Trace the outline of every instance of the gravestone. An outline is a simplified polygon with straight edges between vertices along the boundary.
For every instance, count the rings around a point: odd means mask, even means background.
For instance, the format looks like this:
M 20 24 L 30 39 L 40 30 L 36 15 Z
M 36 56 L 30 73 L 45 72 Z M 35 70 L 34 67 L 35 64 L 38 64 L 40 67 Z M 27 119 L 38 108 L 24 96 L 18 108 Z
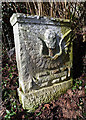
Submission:
M 34 111 L 36 107 L 42 103 L 46 103 L 56 98 L 63 93 L 69 88 L 72 86 L 71 70 L 72 66 L 72 42 L 69 42 L 73 40 L 74 36 L 70 28 L 70 24 L 69 20 L 64 20 L 51 18 L 35 16 L 31 16 L 20 13 L 14 13 L 11 18 L 10 20 L 12 27 L 13 25 L 14 37 L 16 54 L 16 58 L 19 76 L 19 86 L 18 91 L 19 99 L 22 104 L 23 108 L 28 110 L 29 112 Z

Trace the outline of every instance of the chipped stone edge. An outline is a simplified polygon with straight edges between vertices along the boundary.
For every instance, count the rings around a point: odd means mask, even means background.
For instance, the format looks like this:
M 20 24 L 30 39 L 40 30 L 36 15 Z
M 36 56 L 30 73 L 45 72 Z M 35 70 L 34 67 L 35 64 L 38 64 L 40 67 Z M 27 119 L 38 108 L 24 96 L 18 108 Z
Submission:
M 70 23 L 70 20 L 69 19 L 65 19 L 55 18 L 43 16 L 39 16 L 35 15 L 34 16 L 32 15 L 21 13 L 13 13 L 13 14 L 10 19 L 10 22 L 13 27 L 17 22 L 21 22 L 17 20 L 19 19 L 17 18 L 27 18 L 28 19 L 33 18 L 34 19 L 35 18 L 40 19 L 41 18 L 46 19 L 47 18 L 52 21 L 62 22 L 63 24 L 63 22 Z
M 43 103 L 47 103 L 51 101 L 52 100 L 57 99 L 59 96 L 70 88 L 72 87 L 73 82 L 72 77 L 70 80 L 62 82 L 62 83 L 55 84 L 52 86 L 40 89 L 41 90 L 35 90 L 31 92 L 25 94 L 21 91 L 20 91 L 18 87 L 17 91 L 18 89 L 18 93 L 20 101 L 20 102 L 22 105 L 24 109 L 28 110 L 28 112 L 34 112 L 37 107 Z M 34 101 L 31 102 L 30 99 L 34 100 L 33 99 L 32 96 L 36 99 Z M 46 94 L 47 94 L 46 97 L 47 98 L 44 97 L 40 97 L 43 96 Z M 37 99 L 37 93 L 39 96 L 38 95 L 39 99 L 38 101 Z M 47 92 L 48 90 L 48 94 Z

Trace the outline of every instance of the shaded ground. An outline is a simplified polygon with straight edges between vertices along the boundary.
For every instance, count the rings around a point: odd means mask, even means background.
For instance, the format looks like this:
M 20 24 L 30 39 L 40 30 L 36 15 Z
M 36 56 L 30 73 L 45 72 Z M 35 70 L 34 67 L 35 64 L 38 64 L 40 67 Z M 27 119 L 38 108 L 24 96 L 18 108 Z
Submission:
M 86 119 L 85 116 L 86 111 L 85 110 L 86 106 L 85 99 L 85 85 L 86 75 L 84 74 L 79 78 L 77 78 L 74 82 L 74 86 L 70 89 L 63 95 L 62 95 L 56 100 L 49 102 L 51 103 L 44 104 L 44 103 L 36 109 L 37 110 L 33 113 L 27 113 L 27 111 L 23 110 L 22 106 L 21 105 L 18 100 L 17 90 L 18 86 L 18 75 L 16 65 L 15 55 L 13 55 L 12 60 L 9 59 L 5 51 L 3 51 L 3 58 L 2 81 L 2 106 L 0 110 L 0 116 L 2 116 L 2 118 L 1 120 L 36 120 L 71 120 L 84 120 Z

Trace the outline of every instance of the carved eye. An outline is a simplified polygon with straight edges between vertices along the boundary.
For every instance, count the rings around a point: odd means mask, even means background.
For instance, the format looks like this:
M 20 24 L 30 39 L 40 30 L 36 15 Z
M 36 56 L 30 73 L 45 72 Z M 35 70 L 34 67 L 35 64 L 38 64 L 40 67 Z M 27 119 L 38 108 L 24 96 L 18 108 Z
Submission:
M 52 37 L 48 36 L 48 40 L 49 39 Z

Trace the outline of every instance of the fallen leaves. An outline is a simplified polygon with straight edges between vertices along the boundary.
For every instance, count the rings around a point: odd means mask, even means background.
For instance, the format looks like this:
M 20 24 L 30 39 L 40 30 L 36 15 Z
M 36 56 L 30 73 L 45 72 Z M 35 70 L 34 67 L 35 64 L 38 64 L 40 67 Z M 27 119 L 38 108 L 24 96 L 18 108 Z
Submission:
M 80 97 L 84 97 L 85 95 L 85 90 L 79 90 L 78 93 L 79 98 Z
M 67 92 L 67 93 L 71 98 L 73 95 L 73 93 L 71 89 L 70 88 Z
M 47 107 L 45 108 L 50 109 L 50 105 L 49 104 L 45 104 L 44 107 Z

